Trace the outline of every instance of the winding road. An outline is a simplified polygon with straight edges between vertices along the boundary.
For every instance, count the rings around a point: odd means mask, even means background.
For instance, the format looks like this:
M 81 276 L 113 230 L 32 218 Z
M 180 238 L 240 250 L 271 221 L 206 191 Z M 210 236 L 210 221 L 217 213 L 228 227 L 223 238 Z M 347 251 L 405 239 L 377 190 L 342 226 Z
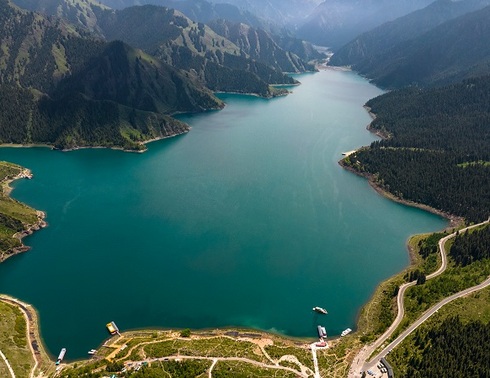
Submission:
M 480 284 L 462 291 L 444 299 L 429 309 L 416 321 L 393 341 L 374 357 L 368 361 L 368 359 L 379 347 L 389 339 L 400 324 L 404 316 L 404 295 L 406 290 L 410 287 L 415 285 L 416 281 L 404 284 L 400 286 L 397 299 L 398 314 L 391 326 L 372 344 L 363 348 L 354 359 L 349 371 L 348 377 L 351 378 L 359 377 L 361 371 L 365 371 L 374 367 L 379 362 L 380 358 L 385 356 L 392 349 L 398 345 L 412 332 L 421 324 L 425 321 L 442 307 L 453 300 L 490 286 L 490 277 Z M 444 245 L 451 238 L 457 235 L 458 231 L 439 240 L 439 250 L 441 254 L 441 265 L 437 271 L 427 276 L 427 280 L 437 277 L 445 271 L 447 267 L 447 257 Z M 490 217 L 488 220 L 465 228 L 458 232 L 461 233 L 473 228 L 481 226 L 490 222 Z

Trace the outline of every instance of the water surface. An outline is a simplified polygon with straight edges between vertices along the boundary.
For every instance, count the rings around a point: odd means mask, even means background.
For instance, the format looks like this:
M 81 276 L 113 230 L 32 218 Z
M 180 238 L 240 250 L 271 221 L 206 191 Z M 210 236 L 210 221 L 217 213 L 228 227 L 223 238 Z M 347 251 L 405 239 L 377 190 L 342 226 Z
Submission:
M 315 337 L 317 324 L 323 324 L 331 336 L 348 327 L 354 328 L 357 313 L 379 283 L 408 265 L 405 243 L 409 235 L 443 228 L 447 223 L 437 216 L 392 202 L 376 194 L 365 180 L 341 169 L 337 163 L 343 152 L 369 143 L 376 138 L 364 129 L 371 119 L 361 105 L 382 92 L 352 72 L 324 71 L 319 73 L 299 76 L 302 83 L 290 96 L 270 100 L 238 95 L 221 95 L 228 105 L 223 111 L 180 117 L 193 126 L 190 134 L 150 144 L 148 153 L 136 154 L 100 149 L 87 149 L 64 153 L 43 148 L 22 149 L 0 148 L 0 158 L 24 165 L 33 171 L 35 179 L 16 182 L 13 197 L 47 212 L 49 227 L 25 240 L 33 249 L 0 265 L 0 291 L 30 302 L 39 310 L 43 337 L 50 352 L 54 354 L 62 347 L 67 347 L 67 358 L 85 357 L 87 350 L 97 347 L 107 335 L 104 325 L 113 319 L 121 329 L 152 327 L 210 328 L 228 326 L 243 326 L 278 332 L 292 336 Z M 324 306 L 330 313 L 322 317 L 311 313 L 312 306 Z

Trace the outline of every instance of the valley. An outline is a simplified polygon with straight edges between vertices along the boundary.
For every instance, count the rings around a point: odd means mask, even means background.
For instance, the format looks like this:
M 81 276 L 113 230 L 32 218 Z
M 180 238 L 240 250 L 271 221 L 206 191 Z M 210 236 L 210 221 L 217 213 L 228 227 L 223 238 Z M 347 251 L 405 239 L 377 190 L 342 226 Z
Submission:
M 490 177 L 489 62 L 488 0 L 447 0 L 347 1 L 295 0 L 256 2 L 189 0 L 0 0 L 0 154 L 3 190 L 0 212 L 0 277 L 1 299 L 0 375 L 15 377 L 158 377 L 162 376 L 265 377 L 460 377 L 465 365 L 474 376 L 488 373 L 488 313 Z M 124 332 L 108 339 L 102 324 L 114 319 Z M 329 309 L 326 316 L 309 310 L 317 305 Z

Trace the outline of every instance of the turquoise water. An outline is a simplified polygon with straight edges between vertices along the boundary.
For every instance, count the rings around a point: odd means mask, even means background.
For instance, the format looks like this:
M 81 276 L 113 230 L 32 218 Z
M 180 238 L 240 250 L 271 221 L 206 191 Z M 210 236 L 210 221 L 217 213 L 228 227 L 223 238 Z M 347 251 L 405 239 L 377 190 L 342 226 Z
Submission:
M 0 159 L 22 164 L 33 171 L 35 178 L 16 182 L 13 197 L 47 212 L 49 227 L 24 240 L 33 250 L 0 264 L 0 291 L 30 302 L 39 310 L 43 337 L 50 352 L 54 354 L 62 347 L 67 347 L 67 358 L 85 357 L 87 350 L 97 347 L 107 336 L 105 324 L 113 319 L 122 330 L 147 327 L 174 328 L 208 328 L 228 326 L 245 326 L 296 336 L 315 337 L 317 324 L 323 324 L 331 336 L 348 327 L 354 328 L 358 310 L 369 298 L 377 284 L 406 266 L 408 261 L 405 243 L 410 234 L 442 229 L 447 223 L 437 216 L 392 202 L 376 194 L 365 180 L 341 169 L 337 164 L 342 152 L 370 143 L 375 137 L 364 129 L 371 119 L 361 105 L 382 92 L 352 72 L 325 71 L 298 77 L 302 83 L 290 96 L 270 100 L 238 95 L 221 95 L 228 105 L 223 111 L 179 117 L 193 126 L 187 135 L 152 143 L 143 155 L 100 149 L 87 149 L 64 153 L 43 148 L 20 149 L 0 148 Z M 312 313 L 312 306 L 324 306 L 330 313 L 322 318 Z

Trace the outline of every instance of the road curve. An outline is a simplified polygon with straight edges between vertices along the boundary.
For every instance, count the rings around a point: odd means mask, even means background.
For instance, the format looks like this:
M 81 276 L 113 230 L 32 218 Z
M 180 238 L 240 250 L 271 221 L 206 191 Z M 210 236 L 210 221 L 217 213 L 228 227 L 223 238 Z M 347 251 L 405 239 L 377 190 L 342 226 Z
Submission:
M 407 336 L 441 307 L 455 299 L 481 289 L 490 285 L 490 278 L 481 284 L 463 291 L 455 294 L 441 301 L 430 309 L 415 322 L 392 343 L 400 339 L 396 345 L 391 344 L 385 348 L 368 362 L 368 358 L 392 335 L 403 319 L 404 315 L 404 296 L 405 292 L 410 286 L 414 286 L 417 282 L 406 283 L 400 286 L 397 298 L 397 305 L 398 311 L 397 316 L 389 328 L 372 344 L 363 348 L 354 359 L 349 371 L 348 378 L 358 377 L 361 370 L 366 370 L 376 365 L 378 359 L 400 343 Z M 447 240 L 457 235 L 458 231 L 441 238 L 438 243 L 441 256 L 441 265 L 438 270 L 426 277 L 427 280 L 437 277 L 445 271 L 447 267 L 447 256 L 444 246 Z M 488 220 L 459 230 L 459 234 L 465 231 L 485 224 L 490 222 L 490 217 Z M 410 332 L 406 332 L 413 327 L 414 327 Z

